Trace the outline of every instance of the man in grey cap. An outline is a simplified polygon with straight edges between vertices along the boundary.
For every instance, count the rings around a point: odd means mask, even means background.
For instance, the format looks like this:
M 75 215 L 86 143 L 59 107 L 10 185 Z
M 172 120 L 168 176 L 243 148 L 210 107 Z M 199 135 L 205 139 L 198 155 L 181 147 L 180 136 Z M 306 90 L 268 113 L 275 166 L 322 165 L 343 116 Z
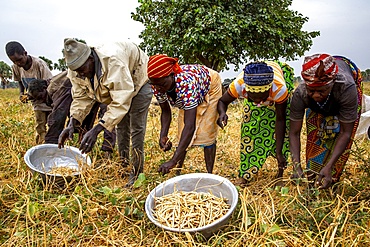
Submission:
M 90 47 L 73 39 L 67 38 L 64 42 L 64 54 L 68 69 L 68 76 L 72 83 L 72 95 L 73 99 L 70 110 L 71 120 L 69 124 L 62 132 L 59 137 L 58 146 L 63 147 L 66 140 L 73 137 L 74 129 L 79 126 L 91 109 L 95 102 L 108 104 L 107 110 L 97 125 L 85 134 L 81 142 L 80 150 L 84 153 L 91 151 L 97 139 L 97 135 L 104 129 L 111 131 L 116 127 L 118 148 L 124 166 L 133 163 L 133 170 L 130 175 L 128 185 L 132 185 L 139 174 L 143 172 L 144 160 L 144 141 L 148 109 L 152 98 L 151 86 L 148 84 L 147 69 L 148 57 L 138 46 L 131 42 L 117 42 L 94 47 Z M 130 138 L 132 142 L 132 147 L 130 151 Z

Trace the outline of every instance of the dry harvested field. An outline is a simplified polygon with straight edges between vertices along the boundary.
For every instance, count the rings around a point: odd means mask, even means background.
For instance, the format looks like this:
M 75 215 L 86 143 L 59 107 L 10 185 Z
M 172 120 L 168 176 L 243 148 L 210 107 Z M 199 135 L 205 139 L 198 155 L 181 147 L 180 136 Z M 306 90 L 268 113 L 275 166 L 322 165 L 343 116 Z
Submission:
M 18 89 L 0 90 L 0 246 L 245 246 L 370 246 L 370 159 L 368 155 L 370 146 L 368 140 L 357 140 L 341 181 L 335 191 L 307 190 L 307 183 L 303 180 L 298 186 L 289 180 L 293 168 L 289 165 L 284 176 L 284 185 L 275 187 L 276 164 L 273 158 L 269 159 L 254 181 L 247 188 L 239 188 L 239 203 L 228 224 L 207 240 L 198 234 L 183 234 L 164 231 L 150 222 L 145 213 L 144 203 L 149 191 L 162 182 L 176 175 L 174 171 L 164 176 L 157 173 L 158 166 L 173 154 L 161 152 L 158 146 L 160 108 L 154 105 L 150 108 L 145 146 L 146 153 L 145 168 L 145 176 L 131 189 L 125 188 L 129 170 L 121 167 L 116 153 L 111 161 L 102 160 L 99 146 L 102 141 L 100 136 L 96 147 L 90 155 L 93 161 L 93 167 L 84 173 L 82 179 L 71 184 L 63 189 L 52 187 L 43 187 L 38 178 L 29 171 L 23 159 L 25 152 L 34 145 L 34 128 L 33 113 L 30 104 L 21 104 L 18 100 Z M 233 104 L 229 110 L 229 125 L 219 132 L 216 162 L 214 173 L 225 177 L 234 182 L 237 176 L 239 157 L 239 144 L 241 113 L 241 104 Z M 193 148 L 188 153 L 182 174 L 194 172 L 206 172 L 202 149 Z M 176 126 L 173 122 L 170 134 L 171 140 L 176 141 Z M 365 83 L 365 92 L 370 95 L 370 86 Z M 174 110 L 174 121 L 176 118 L 176 110 Z M 71 146 L 77 142 L 70 142 Z

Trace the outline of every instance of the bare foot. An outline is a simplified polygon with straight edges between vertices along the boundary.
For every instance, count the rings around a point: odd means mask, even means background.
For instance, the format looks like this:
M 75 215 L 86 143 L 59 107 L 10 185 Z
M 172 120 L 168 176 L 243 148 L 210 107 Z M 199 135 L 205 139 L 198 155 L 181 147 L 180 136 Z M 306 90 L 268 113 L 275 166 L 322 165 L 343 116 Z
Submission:
M 285 180 L 284 182 L 282 177 L 277 177 L 274 182 L 274 186 L 277 187 L 284 187 L 286 183 Z
M 282 177 L 285 169 L 282 167 L 278 167 L 278 172 L 276 176 L 274 177 L 277 179 Z
M 304 173 L 301 167 L 297 167 L 294 171 L 292 176 L 290 178 L 297 184 L 298 184 L 300 180 L 304 177 Z
M 303 178 L 304 174 L 302 169 L 301 167 L 297 167 L 293 173 L 293 176 L 292 174 L 291 179 L 296 179 Z
M 237 186 L 243 187 L 247 186 L 248 182 L 247 180 L 241 177 L 239 177 L 239 178 L 235 180 L 234 185 Z

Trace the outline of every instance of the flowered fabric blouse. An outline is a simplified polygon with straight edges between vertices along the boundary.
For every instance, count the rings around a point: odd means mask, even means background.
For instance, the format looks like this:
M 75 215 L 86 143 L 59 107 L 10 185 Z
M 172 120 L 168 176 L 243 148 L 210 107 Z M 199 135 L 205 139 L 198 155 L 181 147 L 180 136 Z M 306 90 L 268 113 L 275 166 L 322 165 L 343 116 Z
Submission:
M 209 92 L 211 80 L 210 74 L 208 70 L 204 66 L 200 65 L 180 65 L 183 71 L 175 75 L 175 79 L 176 101 L 175 101 L 165 93 L 165 94 L 158 92 L 153 86 L 154 94 L 158 101 L 158 103 L 163 103 L 169 101 L 171 105 L 179 108 L 185 110 L 187 110 L 195 108 L 203 102 L 205 96 Z

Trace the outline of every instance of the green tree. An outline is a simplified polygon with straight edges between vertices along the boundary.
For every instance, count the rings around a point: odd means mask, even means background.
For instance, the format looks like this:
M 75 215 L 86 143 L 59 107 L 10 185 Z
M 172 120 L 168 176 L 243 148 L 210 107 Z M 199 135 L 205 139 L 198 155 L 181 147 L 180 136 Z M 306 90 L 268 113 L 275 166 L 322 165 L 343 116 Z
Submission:
M 54 69 L 53 64 L 53 62 L 49 59 L 43 56 L 39 56 L 40 59 L 44 60 L 47 64 L 50 70 L 53 70 Z
M 298 56 L 302 56 L 312 45 L 312 39 L 319 35 L 319 31 L 307 32 L 301 30 L 303 25 L 309 19 L 296 11 L 288 9 L 293 0 L 186 0 L 162 0 L 158 1 L 150 0 L 139 0 L 140 6 L 136 8 L 136 13 L 131 13 L 131 18 L 144 24 L 145 28 L 139 36 L 144 42 L 140 45 L 150 56 L 159 53 L 165 53 L 170 56 L 179 57 L 182 63 L 201 63 L 218 71 L 228 68 L 226 64 L 235 64 L 235 71 L 239 69 L 239 65 L 251 60 L 260 59 L 273 59 L 284 58 L 288 60 L 293 60 Z
M 366 69 L 365 71 L 362 71 L 363 81 L 370 81 L 370 69 Z
M 56 70 L 63 71 L 67 70 L 67 66 L 64 58 L 60 58 L 62 59 L 58 59 L 58 63 L 54 63 L 54 69 Z
M 224 81 L 222 83 L 222 84 L 225 88 L 229 88 L 228 87 L 235 78 L 231 79 L 229 78 L 228 78 L 224 79 Z
M 12 78 L 12 72 L 11 68 L 8 64 L 3 61 L 0 61 L 0 74 L 1 78 L 10 79 Z
M 296 76 L 298 77 L 294 77 L 293 81 L 296 83 L 301 83 L 302 81 L 302 80 L 301 76 Z
M 366 81 L 367 75 L 366 71 L 361 71 L 361 73 L 363 81 Z
M 6 85 L 10 84 L 9 83 L 9 81 L 12 77 L 12 71 L 10 66 L 3 61 L 0 61 L 0 82 L 3 89 L 5 89 Z

